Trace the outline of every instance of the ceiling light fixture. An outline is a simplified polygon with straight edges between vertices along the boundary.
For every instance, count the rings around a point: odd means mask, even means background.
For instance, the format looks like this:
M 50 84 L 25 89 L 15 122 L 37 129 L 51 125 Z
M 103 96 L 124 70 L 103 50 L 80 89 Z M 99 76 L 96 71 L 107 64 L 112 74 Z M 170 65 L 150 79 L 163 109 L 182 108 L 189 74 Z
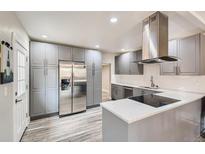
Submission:
M 98 48 L 101 46 L 97 45 L 94 47 Z
M 122 50 L 121 48 L 121 51 L 125 51 L 124 47 Z
M 119 20 L 115 17 L 112 17 L 110 20 L 111 23 L 115 23 Z
M 44 38 L 47 38 L 47 35 L 40 35 Z

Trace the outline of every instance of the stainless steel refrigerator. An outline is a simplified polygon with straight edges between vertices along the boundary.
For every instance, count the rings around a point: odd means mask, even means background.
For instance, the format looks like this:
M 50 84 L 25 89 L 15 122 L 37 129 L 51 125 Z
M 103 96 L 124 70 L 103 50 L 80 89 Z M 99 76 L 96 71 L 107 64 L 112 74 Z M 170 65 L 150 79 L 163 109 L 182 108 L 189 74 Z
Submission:
M 84 63 L 80 63 L 65 61 L 59 61 L 59 115 L 61 116 L 68 115 L 70 114 L 79 112 L 87 110 L 86 109 L 86 87 L 87 83 L 86 72 L 86 67 Z

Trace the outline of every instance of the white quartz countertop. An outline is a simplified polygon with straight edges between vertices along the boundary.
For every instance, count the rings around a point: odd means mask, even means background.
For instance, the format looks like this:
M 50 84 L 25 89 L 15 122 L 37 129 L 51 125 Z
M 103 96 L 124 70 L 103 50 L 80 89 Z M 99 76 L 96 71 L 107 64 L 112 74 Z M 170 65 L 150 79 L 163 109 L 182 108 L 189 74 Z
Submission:
M 163 93 L 157 93 L 153 95 L 157 95 L 171 98 L 179 100 L 178 102 L 167 105 L 160 107 L 156 108 L 139 102 L 132 100 L 128 99 L 124 99 L 112 101 L 108 101 L 101 104 L 101 106 L 105 109 L 109 111 L 121 119 L 129 124 L 134 122 L 148 117 L 163 112 L 179 107 L 186 104 L 194 102 L 200 99 L 204 96 L 205 96 L 204 94 L 192 93 L 188 92 L 174 91 L 168 90 L 158 89 L 155 91 L 160 91 Z M 134 86 L 130 86 L 133 87 L 140 88 L 142 87 Z M 128 85 L 121 84 L 119 85 L 129 86 L 131 85 Z M 156 90 L 154 89 L 149 89 L 152 90 Z

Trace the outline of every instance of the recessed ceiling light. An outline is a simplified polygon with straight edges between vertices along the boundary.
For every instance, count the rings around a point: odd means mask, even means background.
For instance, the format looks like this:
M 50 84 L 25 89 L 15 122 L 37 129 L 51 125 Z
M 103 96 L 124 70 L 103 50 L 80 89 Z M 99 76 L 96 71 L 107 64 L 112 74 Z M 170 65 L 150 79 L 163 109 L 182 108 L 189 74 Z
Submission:
M 47 38 L 47 35 L 40 35 L 44 38 Z
M 94 47 L 98 48 L 101 46 L 97 45 Z
M 112 17 L 110 20 L 111 23 L 115 23 L 119 20 L 115 17 Z
M 125 51 L 124 47 L 122 50 L 121 48 L 121 51 Z

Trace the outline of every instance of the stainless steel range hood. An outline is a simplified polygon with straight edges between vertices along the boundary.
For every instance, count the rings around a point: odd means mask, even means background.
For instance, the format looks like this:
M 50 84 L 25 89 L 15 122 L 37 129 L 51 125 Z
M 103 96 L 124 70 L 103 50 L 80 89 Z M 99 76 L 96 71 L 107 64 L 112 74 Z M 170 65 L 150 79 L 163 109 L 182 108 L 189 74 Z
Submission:
M 168 17 L 160 12 L 156 12 L 147 18 L 143 21 L 143 43 L 142 48 L 143 46 L 142 53 L 142 61 L 138 62 L 143 64 L 144 63 L 149 64 L 156 63 L 169 62 L 178 61 L 178 58 L 173 56 L 169 56 L 168 53 Z

